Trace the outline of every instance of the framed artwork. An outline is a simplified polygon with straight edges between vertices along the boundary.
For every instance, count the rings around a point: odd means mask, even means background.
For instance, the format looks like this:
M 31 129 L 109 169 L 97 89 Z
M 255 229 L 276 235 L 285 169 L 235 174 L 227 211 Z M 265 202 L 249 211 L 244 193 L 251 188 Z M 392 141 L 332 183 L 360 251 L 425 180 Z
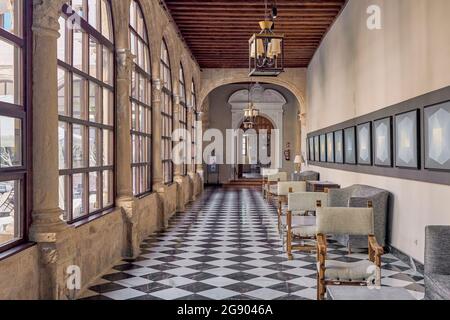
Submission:
M 344 146 L 343 131 L 341 130 L 334 132 L 334 146 L 335 162 L 341 164 L 345 163 L 344 162 Z
M 410 168 L 419 169 L 419 122 L 418 124 L 419 116 L 418 109 L 407 113 L 400 114 L 395 117 L 395 148 L 396 152 L 395 156 L 396 160 L 396 166 L 402 168 Z
M 372 165 L 372 139 L 371 124 L 369 121 L 368 123 L 362 124 L 357 126 L 357 152 L 358 164 L 363 165 Z
M 308 143 L 309 141 L 309 147 L 308 160 L 310 161 L 314 161 L 314 138 L 310 137 L 312 138 L 309 138 Z
M 319 136 L 315 136 L 317 137 L 314 137 L 314 161 L 319 162 L 320 160 L 320 145 Z
M 320 135 L 320 162 L 327 162 L 326 149 L 326 135 L 324 134 L 322 135 Z
M 334 142 L 334 133 L 328 133 L 327 136 L 326 140 L 327 142 L 327 162 L 332 163 L 336 162 L 335 161 L 335 157 Z
M 356 164 L 356 132 L 355 127 L 351 127 L 344 130 L 344 144 L 345 150 L 344 155 L 345 163 L 348 164 Z
M 373 127 L 374 133 L 374 164 L 377 166 L 392 167 L 392 118 L 388 117 L 380 120 L 374 121 Z
M 424 131 L 425 153 L 425 169 L 443 170 L 450 171 L 450 101 L 440 104 L 424 108 Z

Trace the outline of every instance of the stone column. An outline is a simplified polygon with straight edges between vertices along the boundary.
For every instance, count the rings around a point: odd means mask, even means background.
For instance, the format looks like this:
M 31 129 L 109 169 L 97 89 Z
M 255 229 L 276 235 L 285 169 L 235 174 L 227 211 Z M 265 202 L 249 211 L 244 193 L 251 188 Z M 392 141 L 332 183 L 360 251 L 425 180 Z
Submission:
M 33 124 L 33 221 L 29 236 L 30 240 L 38 244 L 39 255 L 40 295 L 40 299 L 63 299 L 69 295 L 66 289 L 64 277 L 66 267 L 71 264 L 75 250 L 71 246 L 72 229 L 60 219 L 63 213 L 59 206 L 59 188 L 58 113 L 57 90 L 57 42 L 59 26 L 58 20 L 64 0 L 33 0 L 33 47 L 34 51 L 33 78 Z
M 162 150 L 161 152 L 162 144 L 162 123 L 161 106 L 162 84 L 160 79 L 154 79 L 152 82 L 152 110 L 153 108 L 152 117 L 152 126 L 153 148 L 154 152 L 152 154 L 153 180 L 153 187 L 155 191 L 160 190 L 163 183 L 163 181 Z
M 116 162 L 117 196 L 119 199 L 124 198 L 133 198 L 132 181 L 131 158 L 132 148 L 131 144 L 130 105 L 130 100 L 129 93 L 131 82 L 131 72 L 134 57 L 129 49 L 117 49 L 116 54 L 117 65 L 116 84 L 116 106 L 117 128 L 116 135 L 117 157 Z
M 183 169 L 182 164 L 174 164 L 174 181 L 177 185 L 177 212 L 185 212 L 184 182 Z M 176 130 L 181 128 L 180 123 L 180 112 L 182 107 L 180 103 L 180 96 L 174 93 L 174 124 L 173 129 Z M 179 138 L 178 141 L 174 142 L 174 146 L 179 143 Z
M 194 115 L 194 108 L 190 105 L 188 109 L 187 122 L 187 127 L 189 134 L 190 140 L 187 144 L 188 151 L 187 149 L 188 155 L 187 160 L 189 165 L 188 166 L 189 188 L 189 201 L 195 200 L 196 192 L 195 187 L 196 189 L 196 181 L 197 181 L 196 177 L 195 170 L 194 170 L 196 166 L 192 159 L 196 155 L 192 153 L 192 139 L 194 138 L 192 134 L 192 128 L 195 120 Z
M 140 253 L 140 245 L 138 236 L 137 223 L 134 213 L 136 205 L 132 185 L 132 171 L 131 167 L 132 157 L 130 114 L 130 103 L 129 90 L 131 83 L 131 73 L 134 57 L 129 49 L 116 49 L 117 72 L 116 77 L 116 113 L 117 121 L 116 146 L 117 150 L 116 165 L 117 196 L 116 201 L 117 206 L 121 208 L 123 212 L 125 220 L 127 232 L 126 246 L 123 254 L 124 258 L 132 259 L 137 257 Z
M 152 79 L 152 138 L 153 148 L 152 159 L 153 189 L 158 195 L 158 206 L 157 210 L 158 214 L 157 223 L 157 229 L 165 229 L 165 206 L 164 199 L 165 187 L 163 181 L 162 149 L 162 120 L 161 109 L 162 83 L 160 79 Z

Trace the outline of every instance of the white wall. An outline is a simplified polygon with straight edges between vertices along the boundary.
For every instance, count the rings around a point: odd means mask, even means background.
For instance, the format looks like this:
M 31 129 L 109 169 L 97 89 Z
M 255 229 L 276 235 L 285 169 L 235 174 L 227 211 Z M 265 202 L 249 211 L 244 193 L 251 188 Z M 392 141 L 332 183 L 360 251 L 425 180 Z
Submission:
M 311 132 L 345 121 L 450 85 L 450 20 L 447 15 L 450 10 L 450 0 L 351 0 L 326 37 L 314 57 L 308 69 L 307 108 L 307 130 Z M 392 220 L 391 244 L 423 263 L 425 226 L 432 224 L 450 224 L 450 211 L 443 203 L 450 198 L 450 187 L 397 179 L 352 173 L 328 169 L 314 168 L 322 173 L 322 178 L 341 183 L 344 187 L 356 183 L 368 184 L 389 190 L 395 195 L 395 205 Z M 382 8 L 382 30 L 370 31 L 367 27 L 367 8 L 374 3 Z

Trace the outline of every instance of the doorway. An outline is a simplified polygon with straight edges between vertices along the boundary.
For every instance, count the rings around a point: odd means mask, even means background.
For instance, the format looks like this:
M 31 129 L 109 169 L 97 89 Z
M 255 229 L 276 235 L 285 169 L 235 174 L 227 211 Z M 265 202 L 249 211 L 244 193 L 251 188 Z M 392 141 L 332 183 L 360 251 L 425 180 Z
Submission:
M 242 124 L 240 128 L 244 133 L 241 140 L 238 144 L 238 150 L 237 154 L 241 156 L 241 160 L 237 168 L 237 178 L 241 180 L 248 180 L 261 179 L 261 169 L 266 168 L 270 168 L 272 164 L 271 158 L 272 146 L 272 132 L 275 128 L 271 121 L 267 118 L 263 116 L 257 116 L 253 129 L 245 129 L 244 124 Z M 263 155 L 267 155 L 268 159 L 264 162 L 260 157 L 261 153 Z M 260 139 L 260 134 L 263 135 L 267 134 L 266 139 Z

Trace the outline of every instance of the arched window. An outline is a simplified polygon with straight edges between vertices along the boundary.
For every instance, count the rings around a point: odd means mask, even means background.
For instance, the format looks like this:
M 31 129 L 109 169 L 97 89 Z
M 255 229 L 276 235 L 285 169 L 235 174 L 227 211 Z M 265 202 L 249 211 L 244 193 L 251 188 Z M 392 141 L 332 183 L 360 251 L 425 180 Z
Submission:
M 133 0 L 131 4 L 130 13 L 130 39 L 131 51 L 135 58 L 134 66 L 132 72 L 131 95 L 131 122 L 132 156 L 133 190 L 135 196 L 139 196 L 151 192 L 152 188 L 152 109 L 151 105 L 152 99 L 150 52 L 146 26 L 141 8 L 138 2 Z
M 192 167 L 193 165 L 192 171 L 193 173 L 197 173 L 196 159 L 197 137 L 197 125 L 198 117 L 197 102 L 195 86 L 194 79 L 192 79 L 191 86 L 191 96 L 193 112 L 192 126 L 191 129 L 192 149 L 191 153 L 192 159 Z
M 114 49 L 111 12 L 109 0 L 72 0 L 72 6 L 64 5 L 59 21 L 61 36 L 58 41 L 58 90 L 59 132 L 60 206 L 65 212 L 64 219 L 73 222 L 113 207 L 114 203 L 114 69 Z
M 187 125 L 188 124 L 187 113 L 186 90 L 184 74 L 183 66 L 180 63 L 179 76 L 180 107 L 179 116 L 180 129 L 183 129 L 183 140 L 179 142 L 184 143 L 184 150 L 188 149 L 186 131 L 188 130 Z M 188 159 L 185 159 L 185 162 L 182 167 L 182 175 L 187 175 L 187 165 Z
M 28 209 L 26 201 L 25 186 L 28 182 L 29 166 L 27 159 L 27 125 L 29 118 L 29 74 L 26 69 L 29 61 L 29 53 L 26 49 L 29 45 L 29 23 L 24 18 L 25 12 L 29 10 L 29 2 L 21 0 L 9 1 L 3 1 L 0 10 L 0 252 L 7 250 L 27 239 L 26 231 L 29 220 L 26 213 Z
M 173 115 L 173 102 L 170 61 L 167 46 L 163 39 L 161 50 L 161 57 L 160 76 L 162 83 L 161 108 L 162 120 L 162 145 L 161 147 L 163 167 L 163 175 L 164 183 L 169 184 L 173 182 L 173 173 L 172 150 Z

